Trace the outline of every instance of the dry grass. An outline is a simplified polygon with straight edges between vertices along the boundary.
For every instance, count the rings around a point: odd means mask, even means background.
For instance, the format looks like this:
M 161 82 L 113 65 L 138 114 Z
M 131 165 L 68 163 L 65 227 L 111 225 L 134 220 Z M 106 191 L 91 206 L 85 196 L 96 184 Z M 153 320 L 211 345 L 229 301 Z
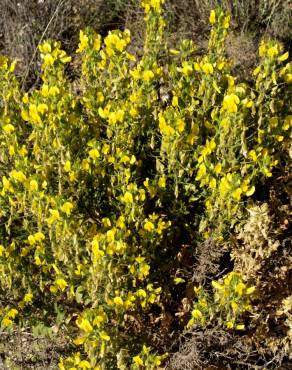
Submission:
M 105 34 L 109 29 L 119 28 L 123 27 L 127 17 L 127 13 L 124 8 L 125 1 L 80 0 L 0 0 L 0 52 L 11 57 L 19 60 L 18 71 L 19 76 L 25 79 L 26 85 L 30 87 L 37 82 L 37 75 L 39 75 L 40 62 L 38 58 L 37 47 L 40 42 L 44 39 L 48 39 L 61 40 L 63 46 L 68 53 L 73 53 L 78 42 L 79 30 L 88 26 L 95 28 L 98 31 Z M 131 10 L 129 4 L 127 4 L 127 11 Z

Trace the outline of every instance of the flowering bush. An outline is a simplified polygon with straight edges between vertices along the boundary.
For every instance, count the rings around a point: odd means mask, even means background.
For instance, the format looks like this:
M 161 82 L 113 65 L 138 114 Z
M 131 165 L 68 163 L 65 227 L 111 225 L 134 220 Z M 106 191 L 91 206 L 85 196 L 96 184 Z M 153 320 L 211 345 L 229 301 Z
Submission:
M 254 193 L 259 182 L 273 176 L 273 170 L 279 165 L 280 155 L 288 150 L 292 121 L 288 108 L 287 86 L 291 83 L 291 63 L 285 63 L 288 56 L 276 42 L 262 42 L 259 52 L 262 60 L 254 72 L 255 84 L 238 83 L 231 73 L 231 61 L 226 57 L 224 46 L 230 19 L 218 9 L 211 12 L 210 21 L 212 26 L 208 50 L 204 56 L 196 56 L 195 47 L 190 40 L 183 40 L 177 49 L 169 49 L 164 34 L 165 22 L 162 16 L 163 0 L 144 0 L 146 32 L 143 54 L 139 61 L 127 51 L 131 40 L 129 31 L 112 31 L 103 39 L 91 30 L 80 31 L 80 40 L 77 51 L 83 57 L 77 92 L 66 71 L 66 65 L 72 61 L 57 42 L 48 41 L 39 46 L 42 62 L 41 85 L 29 92 L 22 92 L 13 73 L 15 63 L 2 56 L 0 60 L 0 91 L 1 139 L 0 146 L 1 204 L 0 288 L 8 297 L 6 306 L 1 308 L 1 326 L 8 329 L 15 323 L 27 323 L 32 311 L 38 306 L 44 309 L 43 320 L 49 320 L 45 313 L 55 305 L 64 312 L 76 351 L 69 358 L 60 360 L 60 369 L 157 369 L 167 355 L 150 351 L 155 343 L 145 330 L 161 321 L 167 306 L 173 303 L 172 288 L 175 284 L 172 264 L 183 243 L 193 243 L 211 237 L 222 243 L 227 240 L 229 231 L 245 213 L 245 204 Z M 230 330 L 235 324 L 235 318 L 250 307 L 249 296 L 254 288 L 248 288 L 237 273 L 232 273 L 224 282 L 224 287 L 214 281 L 215 293 L 212 306 Z M 191 324 L 202 317 L 201 308 L 193 308 Z M 220 296 L 224 290 L 224 303 Z

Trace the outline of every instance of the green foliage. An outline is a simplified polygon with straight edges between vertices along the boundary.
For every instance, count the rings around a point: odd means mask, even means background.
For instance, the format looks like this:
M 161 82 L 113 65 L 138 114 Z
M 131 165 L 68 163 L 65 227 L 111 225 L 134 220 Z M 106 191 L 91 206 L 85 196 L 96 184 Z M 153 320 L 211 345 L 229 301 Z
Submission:
M 63 310 L 57 310 L 72 331 L 73 319 L 77 327 L 72 338 L 73 344 L 83 349 L 60 361 L 60 369 L 123 369 L 157 369 L 166 357 L 150 350 L 152 342 L 150 326 L 162 319 L 158 313 L 174 302 L 171 263 L 184 242 L 192 243 L 211 237 L 220 242 L 227 241 L 229 232 L 238 220 L 244 217 L 246 204 L 255 191 L 258 183 L 272 177 L 281 153 L 286 153 L 292 124 L 288 109 L 288 86 L 291 82 L 291 63 L 284 63 L 288 56 L 276 42 L 262 43 L 260 50 L 261 62 L 254 72 L 254 85 L 238 84 L 230 71 L 231 63 L 226 57 L 224 44 L 230 20 L 219 8 L 211 12 L 210 19 L 212 26 L 207 54 L 197 57 L 192 41 L 183 40 L 177 49 L 170 49 L 164 37 L 165 22 L 162 16 L 162 0 L 146 0 L 141 2 L 145 10 L 146 34 L 143 55 L 139 61 L 127 51 L 132 38 L 129 31 L 111 31 L 103 40 L 92 29 L 81 31 L 77 52 L 82 54 L 81 73 L 77 92 L 66 73 L 66 65 L 72 61 L 57 42 L 48 41 L 39 46 L 42 62 L 41 85 L 24 94 L 13 74 L 15 63 L 2 56 L 0 62 L 0 105 L 1 123 L 0 165 L 1 183 L 0 212 L 2 228 L 0 255 L 1 290 L 6 292 L 10 303 L 1 308 L 1 328 L 8 328 L 19 320 L 29 321 L 28 314 L 35 304 L 54 313 L 52 301 Z M 212 309 L 231 330 L 244 311 L 251 309 L 249 294 L 253 288 L 247 288 L 240 274 L 233 272 L 223 281 L 227 288 L 215 282 Z M 200 311 L 195 307 L 193 317 Z M 223 302 L 220 293 L 224 289 Z

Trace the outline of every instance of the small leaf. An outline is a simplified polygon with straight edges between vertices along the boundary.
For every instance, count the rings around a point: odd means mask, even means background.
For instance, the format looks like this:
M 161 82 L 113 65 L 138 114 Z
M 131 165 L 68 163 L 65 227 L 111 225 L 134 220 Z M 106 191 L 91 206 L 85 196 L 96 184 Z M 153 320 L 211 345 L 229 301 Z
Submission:
M 287 60 L 289 56 L 289 52 L 287 52 L 285 53 L 278 58 L 278 61 L 281 62 Z
M 250 196 L 254 194 L 255 190 L 255 186 L 252 186 L 251 188 L 247 190 L 246 195 L 246 196 Z
M 185 282 L 186 281 L 182 278 L 178 277 L 176 278 L 174 278 L 174 283 L 177 285 Z

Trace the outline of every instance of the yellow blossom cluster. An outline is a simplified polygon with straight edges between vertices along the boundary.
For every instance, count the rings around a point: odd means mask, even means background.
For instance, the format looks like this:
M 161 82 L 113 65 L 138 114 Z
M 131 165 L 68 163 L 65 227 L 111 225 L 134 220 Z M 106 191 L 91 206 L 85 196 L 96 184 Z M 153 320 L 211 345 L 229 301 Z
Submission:
M 209 323 L 213 320 L 218 320 L 219 324 L 224 326 L 228 329 L 245 330 L 245 324 L 238 322 L 242 313 L 252 309 L 250 297 L 255 293 L 255 286 L 249 286 L 244 282 L 244 278 L 241 273 L 235 272 L 233 271 L 224 277 L 223 284 L 213 280 L 212 285 L 214 293 L 212 296 L 203 290 L 202 286 L 196 287 L 194 288 L 197 300 L 194 305 L 188 325 L 190 327 L 196 324 L 204 325 L 204 324 Z

